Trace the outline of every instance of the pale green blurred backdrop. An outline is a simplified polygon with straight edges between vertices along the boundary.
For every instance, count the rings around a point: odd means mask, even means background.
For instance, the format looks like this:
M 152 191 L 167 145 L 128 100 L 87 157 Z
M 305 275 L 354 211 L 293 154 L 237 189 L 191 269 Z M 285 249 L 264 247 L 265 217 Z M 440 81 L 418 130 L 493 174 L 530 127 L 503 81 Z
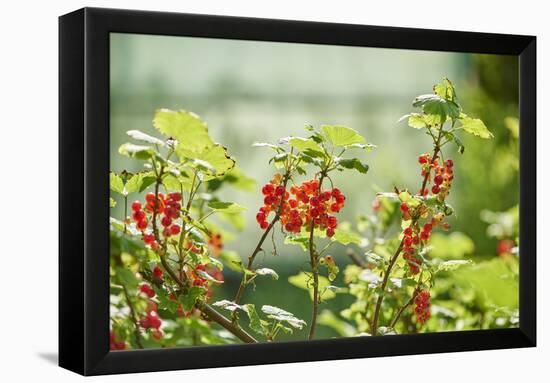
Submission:
M 517 59 L 512 57 L 406 50 L 177 37 L 124 34 L 111 34 L 110 108 L 111 116 L 111 169 L 136 171 L 138 163 L 117 154 L 118 147 L 128 140 L 125 132 L 134 128 L 154 135 L 151 121 L 157 108 L 185 109 L 195 112 L 208 122 L 211 136 L 226 147 L 242 169 L 261 184 L 269 180 L 274 170 L 267 163 L 270 154 L 264 149 L 250 147 L 254 141 L 274 141 L 287 135 L 304 135 L 303 125 L 342 124 L 355 129 L 379 147 L 365 158 L 371 169 L 367 176 L 347 173 L 334 176 L 334 181 L 347 196 L 346 205 L 340 216 L 342 220 L 354 220 L 357 215 L 368 213 L 376 191 L 391 190 L 394 186 L 419 188 L 418 154 L 430 151 L 430 138 L 396 121 L 412 110 L 411 102 L 417 94 L 430 93 L 433 85 L 446 76 L 455 83 L 461 102 L 470 115 L 482 118 L 496 137 L 490 143 L 464 137 L 466 151 L 462 159 L 450 145 L 446 151 L 457 163 L 456 182 L 449 200 L 458 213 L 451 223 L 454 229 L 462 231 L 474 240 L 475 249 L 472 255 L 482 257 L 494 254 L 495 240 L 487 237 L 485 223 L 480 220 L 481 209 L 500 211 L 514 206 L 518 200 L 518 177 L 513 160 L 496 159 L 499 146 L 510 152 L 518 149 L 508 147 L 511 138 L 503 120 L 508 116 L 517 117 Z M 307 318 L 308 294 L 286 284 L 285 269 L 291 274 L 307 259 L 297 248 L 280 245 L 277 260 L 260 258 L 258 263 L 276 264 L 283 281 L 262 281 L 263 286 L 248 296 L 251 301 L 279 305 Z M 256 243 L 261 232 L 253 218 L 262 200 L 261 193 L 227 191 L 223 199 L 237 202 L 248 208 L 246 229 L 225 246 L 246 257 Z M 227 272 L 225 290 L 218 292 L 220 297 L 233 295 L 237 276 Z M 344 297 L 331 304 L 331 309 L 344 308 L 351 300 Z M 343 264 L 346 260 L 341 249 L 334 252 Z M 323 328 L 320 335 L 330 336 L 330 330 Z M 121 210 L 112 213 L 120 217 Z

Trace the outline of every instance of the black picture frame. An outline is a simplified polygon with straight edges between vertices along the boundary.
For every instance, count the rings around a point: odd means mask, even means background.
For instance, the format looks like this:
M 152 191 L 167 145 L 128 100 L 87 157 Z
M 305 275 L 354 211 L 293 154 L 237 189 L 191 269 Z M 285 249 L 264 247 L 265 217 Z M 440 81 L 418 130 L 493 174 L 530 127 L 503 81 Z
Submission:
M 526 347 L 536 346 L 536 37 L 526 36 L 294 21 L 91 8 L 85 8 L 59 17 L 59 299 L 59 365 L 80 374 L 90 375 L 338 359 Z M 520 328 L 388 336 L 346 338 L 309 341 L 115 352 L 109 352 L 109 238 L 108 234 L 109 210 L 109 32 L 305 43 L 515 55 L 519 57 L 520 103 L 520 279 Z

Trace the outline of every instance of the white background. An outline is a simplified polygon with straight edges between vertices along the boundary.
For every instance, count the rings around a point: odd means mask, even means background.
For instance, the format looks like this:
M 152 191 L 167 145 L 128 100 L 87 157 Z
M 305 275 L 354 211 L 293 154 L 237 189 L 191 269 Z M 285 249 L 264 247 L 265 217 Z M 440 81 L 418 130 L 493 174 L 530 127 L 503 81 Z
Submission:
M 0 255 L 1 259 L 0 282 L 0 379 L 5 382 L 28 381 L 82 381 L 81 377 L 57 367 L 57 146 L 57 16 L 86 5 L 122 8 L 335 22 L 538 35 L 538 194 L 542 195 L 550 185 L 542 176 L 548 176 L 549 152 L 543 145 L 550 142 L 547 109 L 549 101 L 550 39 L 548 15 L 544 1 L 525 0 L 503 1 L 424 1 L 396 0 L 371 2 L 338 0 L 325 3 L 293 0 L 251 1 L 240 0 L 162 1 L 27 1 L 7 0 L 0 5 L 0 114 L 0 154 L 2 170 L 0 198 Z M 166 381 L 225 382 L 252 380 L 264 382 L 358 380 L 365 382 L 424 381 L 467 382 L 490 381 L 513 382 L 530 377 L 548 376 L 547 364 L 550 359 L 550 334 L 545 325 L 550 319 L 550 279 L 544 277 L 549 263 L 543 244 L 550 226 L 546 218 L 550 213 L 547 202 L 539 197 L 538 206 L 538 280 L 538 345 L 537 349 L 509 350 L 324 362 L 141 374 L 93 378 L 93 381 L 149 381 L 160 378 Z

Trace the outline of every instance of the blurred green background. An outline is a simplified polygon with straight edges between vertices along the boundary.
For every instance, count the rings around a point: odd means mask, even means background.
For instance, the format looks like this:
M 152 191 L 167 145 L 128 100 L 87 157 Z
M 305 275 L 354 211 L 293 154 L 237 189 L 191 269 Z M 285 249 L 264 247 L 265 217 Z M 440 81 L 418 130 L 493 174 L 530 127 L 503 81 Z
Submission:
M 139 164 L 119 155 L 117 148 L 128 140 L 125 132 L 134 128 L 155 135 L 151 122 L 157 108 L 184 109 L 195 112 L 208 122 L 211 136 L 225 146 L 246 174 L 258 181 L 257 192 L 225 191 L 222 199 L 236 202 L 248 208 L 246 228 L 227 240 L 224 248 L 236 251 L 244 258 L 252 251 L 261 233 L 253 218 L 262 201 L 260 186 L 269 180 L 274 171 L 267 163 L 270 154 L 264 149 L 250 147 L 254 141 L 272 142 L 287 135 L 304 135 L 303 125 L 342 124 L 353 128 L 379 147 L 365 158 L 372 170 L 365 176 L 335 175 L 334 181 L 348 198 L 339 220 L 354 221 L 358 215 L 371 213 L 371 203 L 377 191 L 392 190 L 394 185 L 415 189 L 419 187 L 418 155 L 430 150 L 430 138 L 396 120 L 412 110 L 411 102 L 417 94 L 430 93 L 433 85 L 446 76 L 454 82 L 462 105 L 469 115 L 483 119 L 496 138 L 492 142 L 463 136 L 466 151 L 462 157 L 449 144 L 444 153 L 456 161 L 455 181 L 449 201 L 458 213 L 450 221 L 453 231 L 460 231 L 470 238 L 467 249 L 459 255 L 481 260 L 495 257 L 497 238 L 487 236 L 487 223 L 480 218 L 482 210 L 504 211 L 518 204 L 517 132 L 507 117 L 518 118 L 518 65 L 516 57 L 489 55 L 388 49 L 124 34 L 111 34 L 110 73 L 111 98 L 110 105 L 111 170 L 137 171 Z M 244 301 L 279 306 L 309 321 L 310 302 L 307 293 L 288 284 L 287 277 L 306 265 L 307 257 L 295 247 L 282 245 L 280 235 L 276 238 L 279 256 L 273 257 L 267 253 L 258 257 L 257 264 L 275 268 L 281 277 L 279 281 L 259 280 L 255 291 L 249 290 Z M 216 292 L 215 299 L 233 297 L 240 277 L 228 270 L 224 287 Z M 324 305 L 336 313 L 348 306 L 354 299 L 342 293 Z M 343 246 L 332 251 L 341 267 L 348 263 Z M 319 338 L 336 335 L 329 327 L 319 326 Z M 437 251 L 454 251 L 447 241 Z M 118 207 L 112 214 L 121 219 L 122 211 Z

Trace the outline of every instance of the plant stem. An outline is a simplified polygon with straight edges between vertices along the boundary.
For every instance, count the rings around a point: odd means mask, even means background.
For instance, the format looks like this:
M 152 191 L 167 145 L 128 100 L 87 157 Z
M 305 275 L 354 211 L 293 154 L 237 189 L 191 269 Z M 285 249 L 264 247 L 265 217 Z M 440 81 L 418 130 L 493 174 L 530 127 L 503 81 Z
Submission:
M 389 327 L 394 328 L 394 327 L 400 318 L 403 313 L 414 301 L 420 289 L 422 277 L 422 273 L 420 275 L 417 286 L 416 286 L 410 299 L 399 309 L 394 318 L 390 323 Z
M 372 335 L 376 335 L 377 331 L 380 311 L 389 277 L 393 267 L 399 256 L 403 248 L 403 238 L 394 254 L 391 258 L 385 271 L 384 274 L 381 286 L 381 291 L 378 296 L 376 304 L 372 323 L 371 332 Z M 434 149 L 432 158 L 429 166 L 433 165 L 440 150 L 440 146 L 443 130 L 443 125 L 441 125 L 439 131 L 436 141 L 434 143 Z M 424 177 L 420 191 L 422 194 L 425 188 L 431 171 L 427 171 Z M 413 217 L 411 224 L 412 227 L 420 217 Z
M 127 232 L 127 199 L 127 195 L 125 195 L 124 198 L 124 220 L 123 218 L 124 225 L 124 229 L 123 231 L 125 235 Z
M 205 302 L 198 302 L 196 306 L 207 318 L 217 323 L 246 343 L 257 343 L 257 340 L 249 334 L 236 323 L 233 322 L 221 314 Z M 173 270 L 169 265 L 165 257 L 161 255 L 160 259 L 163 266 L 172 279 L 185 291 L 187 287 L 185 283 L 181 281 Z
M 123 291 L 128 305 L 130 310 L 130 317 L 133 324 L 135 328 L 135 333 L 136 343 L 141 350 L 143 347 L 141 340 L 140 329 L 139 324 L 137 320 L 136 314 L 127 289 L 125 285 L 122 285 Z
M 270 232 L 279 219 L 283 209 L 283 202 L 282 200 L 274 217 L 262 235 L 259 241 L 254 250 L 248 258 L 248 261 L 246 269 L 249 271 L 252 271 L 252 267 L 256 256 L 262 250 L 262 246 L 265 240 L 268 236 Z M 240 284 L 237 292 L 233 301 L 237 304 L 239 304 L 241 300 L 247 285 L 249 281 L 246 273 L 243 273 L 243 277 Z M 290 167 L 286 172 L 283 178 L 282 186 L 286 189 L 287 184 L 290 178 Z
M 237 323 L 234 323 L 218 312 L 205 302 L 198 302 L 196 306 L 207 318 L 217 323 L 246 343 L 257 343 L 257 340 L 240 327 Z M 153 233 L 157 242 L 162 245 L 161 251 L 159 251 L 159 257 L 164 268 L 175 283 L 183 289 L 184 293 L 186 292 L 188 287 L 186 283 L 181 280 L 168 263 L 165 255 L 167 250 L 166 241 L 161 242 L 156 223 L 156 204 L 153 213 Z M 155 184 L 155 201 L 158 201 L 158 195 L 159 187 L 164 169 L 161 165 L 161 168 Z
M 318 255 L 314 249 L 314 236 L 315 222 L 312 216 L 312 219 L 310 229 L 309 243 L 310 261 L 313 279 L 313 292 L 312 315 L 311 324 L 308 335 L 308 340 L 313 339 L 315 333 L 318 313 L 319 299 L 319 280 L 318 259 Z M 322 186 L 323 181 L 326 176 L 326 168 L 321 173 L 319 180 L 318 192 L 320 193 Z

